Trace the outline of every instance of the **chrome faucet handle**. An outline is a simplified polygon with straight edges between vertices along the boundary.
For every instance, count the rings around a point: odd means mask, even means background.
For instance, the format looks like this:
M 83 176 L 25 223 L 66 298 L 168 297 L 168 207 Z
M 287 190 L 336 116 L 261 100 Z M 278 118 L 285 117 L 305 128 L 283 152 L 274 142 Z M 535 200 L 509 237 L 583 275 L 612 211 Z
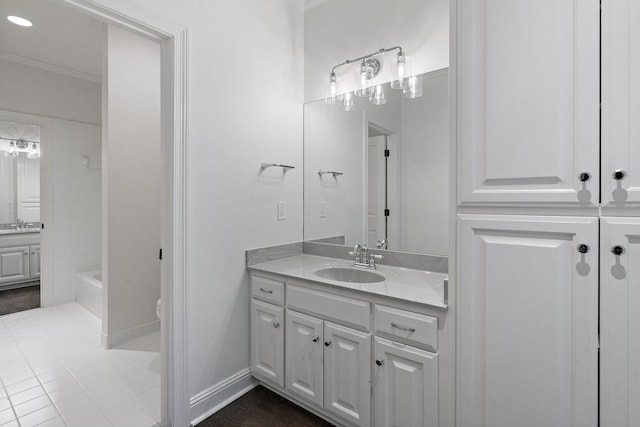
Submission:
M 370 257 L 375 260 L 382 260 L 384 258 L 383 255 L 379 254 L 371 254 Z
M 382 239 L 377 241 L 376 246 L 377 249 L 381 249 L 382 247 L 387 245 L 388 244 L 388 240 L 386 239 Z

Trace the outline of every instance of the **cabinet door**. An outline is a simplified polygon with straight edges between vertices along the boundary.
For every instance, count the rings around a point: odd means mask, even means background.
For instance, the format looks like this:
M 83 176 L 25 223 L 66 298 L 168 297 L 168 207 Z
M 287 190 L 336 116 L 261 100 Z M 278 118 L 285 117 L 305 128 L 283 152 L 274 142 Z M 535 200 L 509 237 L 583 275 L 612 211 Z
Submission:
M 283 388 L 284 384 L 284 335 L 283 308 L 252 299 L 251 306 L 250 347 L 251 370 L 252 374 L 262 380 L 266 380 Z
M 438 365 L 437 354 L 432 353 L 402 344 L 396 343 L 386 339 L 375 337 L 374 352 L 376 363 L 374 375 L 375 427 L 438 427 Z
M 601 335 L 600 366 L 600 406 L 601 426 L 631 427 L 640 425 L 640 335 L 640 218 L 603 218 L 601 224 L 601 282 L 600 289 L 601 301 L 600 321 Z M 624 252 L 617 256 L 611 250 L 618 245 Z
M 30 273 L 29 276 L 31 278 L 39 278 L 41 274 L 40 267 L 41 261 L 40 263 L 41 257 L 41 249 L 40 245 L 30 245 L 29 266 Z
M 287 310 L 286 317 L 286 388 L 295 395 L 311 402 L 320 408 L 323 404 L 323 321 L 319 319 L 289 310 Z
M 598 218 L 459 215 L 458 227 L 458 387 L 457 407 L 460 426 L 485 426 L 489 427 L 564 426 L 588 427 L 597 425 L 598 379 Z M 577 248 L 584 244 L 588 253 L 580 253 Z
M 640 207 L 640 131 L 640 53 L 640 5 L 637 1 L 625 0 L 613 0 L 602 2 L 602 167 L 602 203 L 611 206 L 629 206 Z M 617 180 L 612 176 L 617 169 L 625 171 L 624 178 Z
M 371 347 L 370 334 L 361 332 L 325 321 L 324 334 L 325 345 L 324 360 L 324 408 L 330 412 L 358 426 L 370 426 L 371 412 Z
M 15 247 L 0 249 L 0 284 L 23 281 L 29 279 L 29 249 L 28 245 L 23 247 Z
M 457 64 L 458 104 L 459 203 L 463 205 L 514 205 L 522 204 L 590 206 L 599 203 L 599 0 L 570 1 L 562 0 L 471 0 L 458 2 L 458 49 Z M 582 172 L 590 173 L 590 179 L 583 183 L 578 178 Z

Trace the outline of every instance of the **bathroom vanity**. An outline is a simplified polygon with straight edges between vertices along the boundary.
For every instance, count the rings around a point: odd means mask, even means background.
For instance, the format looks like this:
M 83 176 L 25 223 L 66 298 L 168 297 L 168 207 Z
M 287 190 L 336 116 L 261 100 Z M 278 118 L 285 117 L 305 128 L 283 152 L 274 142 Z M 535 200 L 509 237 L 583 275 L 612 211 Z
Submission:
M 22 230 L 8 230 L 0 229 L 0 290 L 18 287 L 25 283 L 39 280 L 40 276 L 40 228 L 33 228 Z
M 352 261 L 305 254 L 250 265 L 251 297 L 250 358 L 251 374 L 264 385 L 338 425 L 369 426 L 439 426 L 439 346 L 447 319 L 447 294 L 448 278 L 446 274 L 380 265 L 375 269 L 355 269 Z

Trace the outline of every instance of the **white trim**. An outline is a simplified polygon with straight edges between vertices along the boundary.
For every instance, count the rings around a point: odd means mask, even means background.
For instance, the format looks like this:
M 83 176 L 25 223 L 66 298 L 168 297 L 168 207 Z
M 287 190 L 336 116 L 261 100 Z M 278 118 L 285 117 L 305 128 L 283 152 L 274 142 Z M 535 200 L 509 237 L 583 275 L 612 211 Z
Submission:
M 194 413 L 198 413 L 197 406 L 203 403 L 205 407 L 210 408 L 204 412 L 197 415 L 191 422 L 192 425 L 196 425 L 248 392 L 259 384 L 251 377 L 250 368 L 245 369 L 191 397 L 190 402 L 190 407 Z
M 44 61 L 15 54 L 3 51 L 0 51 L 0 59 L 32 67 L 65 75 L 72 77 L 89 81 L 95 83 L 101 84 L 101 76 L 69 68 Z
M 154 320 L 156 321 L 149 322 L 124 331 L 119 332 L 109 335 L 103 332 L 101 338 L 101 344 L 103 348 L 110 349 L 122 343 L 140 338 L 160 330 L 160 320 Z
M 124 0 L 63 0 L 63 4 L 83 11 L 94 18 L 161 42 L 161 65 L 162 69 L 161 94 L 163 169 L 163 219 L 162 242 L 163 247 L 162 278 L 162 290 L 163 306 L 161 323 L 162 399 L 162 427 L 182 427 L 188 425 L 187 357 L 186 304 L 187 272 L 186 268 L 188 216 L 187 211 L 187 179 L 188 109 L 188 29 Z

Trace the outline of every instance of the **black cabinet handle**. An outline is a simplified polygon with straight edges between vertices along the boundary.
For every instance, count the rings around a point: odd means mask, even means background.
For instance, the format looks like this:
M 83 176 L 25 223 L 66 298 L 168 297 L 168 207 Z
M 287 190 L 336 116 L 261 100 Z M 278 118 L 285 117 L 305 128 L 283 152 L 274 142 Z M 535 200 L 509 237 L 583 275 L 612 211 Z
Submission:
M 331 345 L 331 341 L 329 340 L 327 341 L 325 341 L 324 344 L 327 348 L 328 347 Z
M 623 179 L 627 176 L 627 172 L 621 169 L 617 169 L 612 173 L 612 177 L 616 180 L 618 181 Z
M 375 362 L 375 364 L 379 367 L 383 365 L 383 360 L 381 359 L 376 359 Z
M 591 178 L 591 174 L 588 172 L 582 172 L 578 177 L 581 182 L 585 182 L 590 180 Z
M 590 249 L 589 245 L 585 244 L 579 244 L 577 247 L 578 252 L 582 254 L 585 254 L 589 252 L 590 250 Z
M 625 249 L 623 246 L 619 245 L 616 245 L 611 248 L 611 251 L 614 255 L 619 256 L 624 254 L 625 253 Z

